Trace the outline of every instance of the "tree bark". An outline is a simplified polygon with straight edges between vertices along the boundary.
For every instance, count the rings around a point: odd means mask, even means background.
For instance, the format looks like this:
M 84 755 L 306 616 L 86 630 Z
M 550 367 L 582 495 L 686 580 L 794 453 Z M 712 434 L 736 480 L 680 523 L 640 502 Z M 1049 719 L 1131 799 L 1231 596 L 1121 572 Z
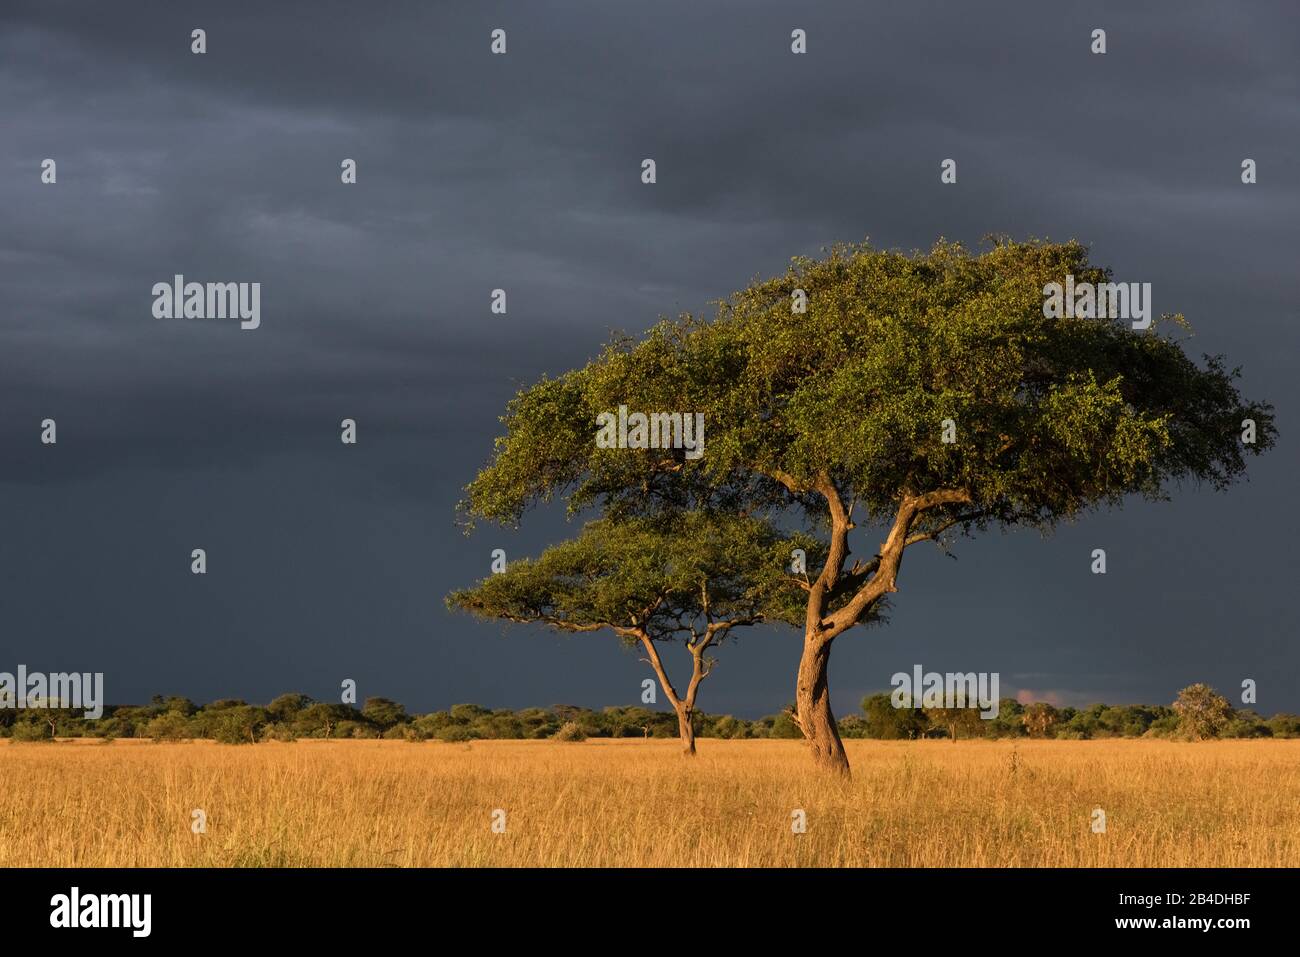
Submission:
M 679 733 L 682 743 L 682 751 L 685 756 L 692 757 L 696 755 L 695 734 L 693 726 L 693 712 L 683 707 L 677 709 L 679 724 Z
M 796 703 L 798 723 L 810 748 L 817 767 L 846 776 L 850 774 L 849 762 L 831 708 L 827 674 L 831 640 L 819 635 L 806 635 L 798 673 Z
M 661 687 L 677 715 L 679 723 L 679 733 L 683 746 L 682 752 L 686 757 L 695 756 L 695 735 L 691 718 L 695 691 L 698 687 L 699 673 L 699 656 L 696 656 L 697 665 L 694 679 L 688 700 L 684 700 L 679 697 L 663 665 L 653 639 L 645 631 L 633 631 L 632 634 L 639 638 L 648 656 L 646 660 L 651 664 L 658 677 Z

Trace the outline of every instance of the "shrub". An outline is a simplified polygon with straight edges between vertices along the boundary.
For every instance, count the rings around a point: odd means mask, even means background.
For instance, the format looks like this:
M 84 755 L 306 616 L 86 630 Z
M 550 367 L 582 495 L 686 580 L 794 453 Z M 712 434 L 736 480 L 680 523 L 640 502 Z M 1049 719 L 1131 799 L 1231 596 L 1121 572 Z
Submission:
M 1293 738 L 1300 737 L 1300 716 L 1284 713 L 1279 713 L 1269 720 L 1268 725 L 1274 737 L 1283 738 Z
M 868 737 L 868 725 L 867 721 L 856 715 L 851 714 L 837 720 L 838 731 L 843 739 L 855 739 Z
M 730 715 L 726 715 L 719 719 L 714 726 L 713 731 L 717 737 L 725 739 L 733 739 L 748 737 L 748 729 L 746 724 Z M 637 736 L 640 736 L 639 730 Z
M 487 709 L 475 704 L 454 704 L 449 711 L 450 717 L 457 722 L 469 723 L 480 717 L 486 716 L 491 713 Z
M 791 712 L 785 711 L 774 716 L 767 736 L 772 738 L 789 739 L 798 739 L 803 737 L 802 733 L 795 723 Z
M 566 721 L 559 729 L 556 733 L 552 736 L 553 740 L 569 742 L 580 742 L 586 740 L 587 734 L 578 723 L 571 721 Z
M 1225 738 L 1249 738 L 1272 737 L 1272 728 L 1257 714 L 1249 709 L 1234 714 L 1222 733 Z
M 473 740 L 473 736 L 469 729 L 462 725 L 447 725 L 437 730 L 433 735 L 439 740 L 446 742 L 457 742 Z
M 1173 706 L 1179 717 L 1179 730 L 1182 735 L 1193 740 L 1218 737 L 1225 731 L 1233 717 L 1233 712 L 1229 702 L 1207 685 L 1200 683 L 1183 688 Z
M 155 717 L 148 722 L 144 729 L 144 734 L 155 742 L 184 740 L 190 737 L 190 723 L 184 715 L 176 711 L 169 711 Z
M 220 743 L 235 744 L 248 744 L 255 743 L 258 732 L 265 723 L 265 713 L 262 709 L 245 705 L 235 705 L 222 709 L 211 715 L 208 726 L 214 739 Z
M 16 742 L 29 742 L 50 741 L 54 740 L 47 725 L 25 721 L 15 722 L 12 731 L 12 739 Z

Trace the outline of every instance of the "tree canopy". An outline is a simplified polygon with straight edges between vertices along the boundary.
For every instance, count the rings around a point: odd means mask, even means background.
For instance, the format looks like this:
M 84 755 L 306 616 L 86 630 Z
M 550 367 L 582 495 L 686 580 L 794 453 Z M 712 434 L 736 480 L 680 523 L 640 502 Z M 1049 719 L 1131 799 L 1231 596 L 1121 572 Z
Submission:
M 534 502 L 566 493 L 573 509 L 592 504 L 633 509 L 694 494 L 718 501 L 767 491 L 771 502 L 812 497 L 823 474 L 870 516 L 892 516 L 901 494 L 963 489 L 971 501 L 951 504 L 990 520 L 1047 525 L 1131 494 L 1163 499 L 1170 480 L 1191 479 L 1224 488 L 1244 471 L 1244 452 L 1267 449 L 1275 436 L 1271 406 L 1241 399 L 1236 373 L 1214 356 L 1198 367 L 1176 339 L 1107 319 L 1043 317 L 1044 286 L 1070 273 L 1080 282 L 1109 282 L 1110 271 L 1090 266 L 1083 245 L 1000 241 L 982 256 L 942 241 L 924 255 L 840 245 L 825 260 L 795 259 L 786 275 L 754 284 L 720 303 L 713 322 L 688 315 L 659 323 L 641 341 L 617 340 L 586 367 L 522 390 L 510 404 L 494 458 L 468 488 L 467 514 L 513 523 Z M 678 450 L 601 449 L 592 441 L 596 416 L 619 406 L 700 411 L 707 417 L 706 453 L 693 461 Z M 1238 441 L 1245 418 L 1257 422 L 1257 441 L 1250 447 Z M 956 442 L 942 442 L 942 420 L 956 424 Z M 795 289 L 806 291 L 806 312 L 791 309 Z M 1181 329 L 1181 315 L 1161 323 Z
M 806 534 L 783 534 L 767 521 L 726 513 L 690 510 L 590 522 L 575 539 L 549 547 L 538 558 L 513 561 L 502 573 L 490 575 L 473 588 L 451 593 L 446 604 L 485 617 L 524 623 L 545 623 L 560 631 L 589 632 L 608 629 L 630 644 L 641 644 L 665 694 L 681 718 L 681 729 L 687 752 L 694 753 L 693 715 L 700 683 L 711 671 L 715 660 L 705 654 L 736 629 L 766 620 L 799 624 L 803 614 L 801 582 L 788 568 L 793 550 L 800 547 L 817 558 L 822 543 Z M 684 693 L 676 691 L 654 643 L 682 641 L 692 657 L 692 675 Z

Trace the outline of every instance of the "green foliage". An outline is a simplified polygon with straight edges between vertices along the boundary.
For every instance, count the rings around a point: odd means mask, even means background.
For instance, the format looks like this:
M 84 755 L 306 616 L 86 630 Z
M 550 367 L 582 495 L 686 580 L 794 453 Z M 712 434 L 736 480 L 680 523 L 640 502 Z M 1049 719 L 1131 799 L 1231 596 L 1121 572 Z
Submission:
M 192 736 L 192 731 L 190 723 L 185 714 L 178 711 L 168 711 L 151 719 L 145 727 L 143 734 L 156 742 L 183 740 Z
M 932 729 L 943 731 L 949 739 L 954 740 L 983 736 L 985 726 L 978 709 L 971 707 L 962 707 L 944 708 L 940 707 L 923 709 Z
M 449 710 L 449 716 L 453 721 L 462 722 L 471 722 L 490 713 L 487 709 L 475 704 L 454 704 Z
M 362 715 L 366 720 L 380 729 L 386 730 L 406 721 L 407 717 L 404 706 L 381 696 L 366 699 L 362 709 Z
M 1300 715 L 1288 714 L 1283 713 L 1273 716 L 1267 723 L 1273 737 L 1282 738 L 1295 738 L 1300 737 Z
M 864 737 L 889 740 L 923 738 L 929 723 L 923 710 L 914 708 L 893 708 L 891 693 L 885 692 L 863 698 L 862 707 L 865 717 Z
M 494 711 L 474 704 L 457 704 L 449 710 L 410 716 L 402 705 L 385 698 L 384 715 L 402 714 L 402 719 L 384 728 L 355 707 L 312 702 L 297 712 L 293 722 L 276 721 L 271 710 L 226 699 L 199 709 L 189 718 L 179 711 L 158 711 L 158 706 L 107 706 L 103 719 L 86 721 L 65 710 L 8 711 L 9 723 L 0 723 L 0 734 L 21 741 L 51 741 L 51 719 L 59 736 L 124 737 L 122 729 L 162 742 L 204 737 L 230 743 L 291 742 L 300 737 L 326 737 L 323 721 L 329 720 L 332 739 L 379 738 L 405 741 L 554 738 L 566 725 L 576 728 L 587 738 L 677 738 L 677 715 L 638 706 L 604 708 L 598 711 L 574 705 Z M 1004 697 L 997 719 L 982 720 L 975 709 L 965 709 L 958 737 L 1017 737 L 1032 726 L 1025 719 L 1040 712 L 1056 715 L 1056 723 L 1044 726 L 1043 736 L 1079 740 L 1101 737 L 1190 737 L 1181 712 L 1162 706 L 1139 705 L 1057 709 L 1042 703 L 1025 706 Z M 943 709 L 894 709 L 888 691 L 863 698 L 863 714 L 840 719 L 840 734 L 846 738 L 905 739 L 948 735 Z M 789 709 L 755 720 L 696 711 L 697 737 L 742 739 L 801 737 Z M 1229 719 L 1219 727 L 1218 737 L 1300 737 L 1300 716 L 1280 713 L 1267 720 L 1252 711 L 1229 712 Z M 275 708 L 283 716 L 293 709 Z
M 50 742 L 54 740 L 50 727 L 44 722 L 25 720 L 18 720 L 11 727 L 11 737 L 14 742 Z
M 1120 505 L 1131 494 L 1157 500 L 1181 482 L 1225 488 L 1244 474 L 1246 453 L 1259 454 L 1276 444 L 1272 406 L 1241 396 L 1237 373 L 1216 356 L 1193 361 L 1176 335 L 1182 316 L 1144 332 L 1115 319 L 1044 318 L 1044 287 L 1072 275 L 1078 283 L 1109 281 L 1081 244 L 998 239 L 981 255 L 941 240 L 929 252 L 909 254 L 857 245 L 835 247 L 824 260 L 796 259 L 784 276 L 756 282 L 722 302 L 711 321 L 689 315 L 662 321 L 640 339 L 618 338 L 588 365 L 521 390 L 509 403 L 491 460 L 469 485 L 461 509 L 468 527 L 480 519 L 514 525 L 532 505 L 563 497 L 571 514 L 596 509 L 604 515 L 577 539 L 449 599 L 449 604 L 480 614 L 583 631 L 640 613 L 692 560 L 683 553 L 716 540 L 679 528 L 644 541 L 637 538 L 659 514 L 729 515 L 786 525 L 801 516 L 823 533 L 833 499 L 854 503 L 853 523 L 888 522 L 910 502 L 904 541 L 919 541 L 950 528 L 968 534 L 993 526 L 1051 528 L 1092 508 Z M 681 449 L 600 449 L 594 439 L 597 416 L 624 405 L 633 410 L 678 410 L 704 414 L 705 453 L 690 460 Z M 871 620 L 892 583 L 864 602 L 867 567 L 839 566 L 826 600 L 777 587 L 765 618 L 801 626 L 809 599 L 823 622 L 843 613 L 838 628 Z M 1059 714 L 1051 733 L 1080 737 L 1143 733 L 1162 717 L 1150 714 Z M 729 560 L 735 576 L 727 585 L 745 595 L 789 558 L 787 543 L 778 567 Z M 794 727 L 787 718 L 762 725 L 755 732 L 783 736 Z M 828 552 L 808 547 L 810 575 L 816 576 Z M 808 295 L 804 314 L 790 309 L 796 288 Z M 1246 419 L 1255 422 L 1255 444 L 1239 441 Z M 943 442 L 945 420 L 955 424 L 956 442 Z M 1011 723 L 979 734 L 1017 733 Z M 673 633 L 666 615 L 659 631 Z
M 472 732 L 466 726 L 457 724 L 452 724 L 443 727 L 434 732 L 433 737 L 445 742 L 457 742 L 473 740 L 474 736 Z
M 737 719 L 729 715 L 725 715 L 712 722 L 704 722 L 700 732 L 700 737 L 715 737 L 725 739 L 735 739 L 747 737 L 748 733 L 747 723 Z
M 256 743 L 259 731 L 267 722 L 267 712 L 261 708 L 245 705 L 231 705 L 218 709 L 211 717 L 207 724 L 210 736 L 218 742 L 230 744 L 249 744 Z
M 796 722 L 790 709 L 788 709 L 779 713 L 771 718 L 766 731 L 765 737 L 780 739 L 797 739 L 803 736 Z
M 190 699 L 179 696 L 166 696 L 156 695 L 151 698 L 151 703 L 158 713 L 176 712 L 183 717 L 190 717 L 198 711 L 198 706 Z
M 1232 738 L 1250 738 L 1273 737 L 1273 730 L 1269 723 L 1252 710 L 1243 710 L 1234 712 L 1221 733 L 1221 737 Z
M 276 722 L 293 722 L 300 716 L 302 712 L 313 704 L 313 699 L 303 693 L 291 692 L 279 696 L 270 702 L 266 707 L 268 713 Z
M 857 715 L 851 714 L 838 719 L 837 723 L 839 733 L 842 739 L 853 739 L 869 737 L 867 720 Z
M 1168 483 L 1190 479 L 1223 488 L 1242 474 L 1244 452 L 1261 453 L 1276 439 L 1271 407 L 1239 396 L 1235 373 L 1210 356 L 1198 367 L 1174 338 L 1109 319 L 1045 319 L 1042 288 L 1071 274 L 1080 282 L 1107 282 L 1108 271 L 1089 265 L 1084 245 L 998 240 L 987 252 L 974 256 L 958 244 L 940 242 L 928 253 L 907 254 L 852 245 L 836 247 L 825 260 L 795 259 L 785 276 L 755 283 L 722 303 L 712 322 L 689 316 L 661 322 L 640 341 L 618 340 L 586 367 L 521 391 L 509 405 L 492 462 L 467 489 L 465 516 L 514 523 L 532 503 L 564 494 L 573 510 L 600 504 L 611 514 L 706 502 L 723 506 L 823 505 L 771 480 L 783 473 L 805 490 L 824 472 L 871 517 L 892 513 L 904 488 L 914 494 L 955 487 L 970 490 L 973 528 L 992 522 L 1049 526 L 1096 505 L 1117 504 L 1130 493 L 1161 499 Z M 705 454 L 691 461 L 679 450 L 597 449 L 594 438 L 596 416 L 620 406 L 703 411 L 708 428 Z M 1257 422 L 1257 444 L 1244 447 L 1238 437 L 1245 418 Z M 791 312 L 791 293 L 799 287 L 809 295 L 806 314 Z M 942 443 L 940 422 L 949 417 L 957 424 L 958 442 Z
M 709 616 L 709 620 L 759 619 L 801 622 L 803 613 L 802 591 L 788 572 L 793 548 L 804 548 L 814 562 L 825 548 L 809 535 L 779 533 L 772 525 L 753 518 L 691 510 L 617 521 L 599 520 L 587 524 L 576 539 L 547 548 L 539 558 L 514 560 L 504 573 L 490 575 L 473 588 L 451 593 L 447 605 L 483 616 L 519 622 L 545 622 L 560 630 L 577 631 L 640 626 L 655 640 L 671 640 L 689 630 L 688 624 Z
M 999 710 L 996 717 L 984 721 L 984 736 L 996 738 L 1019 737 L 1026 733 L 1023 719 L 1025 708 L 1016 699 L 1003 697 L 999 702 Z
M 1179 716 L 1170 709 L 1169 713 L 1153 721 L 1146 733 L 1147 736 L 1162 738 L 1173 738 L 1179 734 Z

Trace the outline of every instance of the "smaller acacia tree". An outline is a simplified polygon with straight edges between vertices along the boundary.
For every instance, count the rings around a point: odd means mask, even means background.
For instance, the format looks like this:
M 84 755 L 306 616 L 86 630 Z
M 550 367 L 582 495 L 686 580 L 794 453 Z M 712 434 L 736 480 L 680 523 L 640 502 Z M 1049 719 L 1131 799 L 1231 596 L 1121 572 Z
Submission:
M 982 721 L 978 710 L 966 707 L 941 707 L 924 709 L 932 725 L 946 730 L 950 740 L 954 743 L 961 737 L 979 737 L 983 731 Z
M 716 660 L 707 653 L 721 644 L 733 629 L 773 620 L 798 621 L 803 613 L 802 582 L 787 570 L 794 548 L 816 555 L 822 546 L 810 536 L 783 534 L 766 522 L 745 516 L 699 511 L 678 511 L 652 516 L 589 522 L 577 538 L 546 549 L 537 559 L 518 560 L 471 588 L 448 595 L 447 606 L 485 617 L 521 623 L 544 623 L 561 632 L 613 631 L 629 646 L 640 645 L 677 717 L 684 754 L 695 755 L 694 717 L 700 684 L 712 673 Z M 659 644 L 681 641 L 691 658 L 691 674 L 682 694 L 670 678 L 659 651 Z
M 1227 700 L 1204 683 L 1197 683 L 1181 690 L 1172 706 L 1179 718 L 1178 731 L 1194 741 L 1219 736 L 1229 723 L 1233 715 L 1231 706 Z

